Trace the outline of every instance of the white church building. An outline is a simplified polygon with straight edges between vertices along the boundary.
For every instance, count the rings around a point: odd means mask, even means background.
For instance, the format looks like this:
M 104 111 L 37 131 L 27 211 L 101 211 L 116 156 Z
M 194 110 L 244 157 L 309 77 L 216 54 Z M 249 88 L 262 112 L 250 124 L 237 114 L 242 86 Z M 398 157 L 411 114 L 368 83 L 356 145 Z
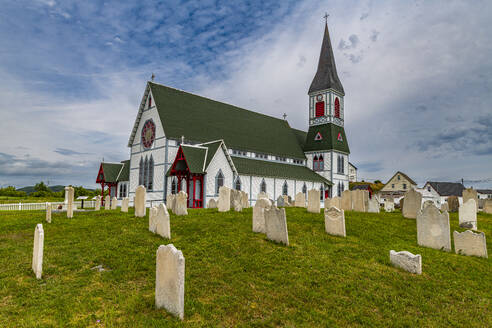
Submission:
M 130 159 L 119 163 L 101 163 L 96 181 L 103 188 L 108 187 L 111 196 L 132 198 L 138 185 L 144 185 L 147 190 L 147 201 L 165 201 L 168 195 L 184 190 L 189 196 L 189 208 L 205 208 L 211 198 L 217 198 L 220 185 L 248 192 L 251 204 L 255 204 L 257 193 L 266 192 L 272 200 L 281 195 L 295 196 L 298 192 L 306 193 L 310 189 L 322 190 L 321 197 L 338 196 L 349 187 L 349 148 L 344 128 L 344 90 L 337 73 L 328 30 L 326 24 L 317 71 L 308 92 L 309 128 L 307 132 L 292 128 L 286 120 L 261 114 L 149 81 L 146 86 L 128 143 L 130 150 Z

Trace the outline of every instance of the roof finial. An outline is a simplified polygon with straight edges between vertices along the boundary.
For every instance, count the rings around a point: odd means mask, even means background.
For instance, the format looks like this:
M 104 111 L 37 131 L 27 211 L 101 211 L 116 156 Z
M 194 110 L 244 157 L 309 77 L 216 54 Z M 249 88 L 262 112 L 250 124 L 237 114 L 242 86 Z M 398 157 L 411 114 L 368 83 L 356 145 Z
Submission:
M 287 115 L 285 112 L 283 115 L 283 119 L 286 120 L 287 116 Z
M 153 82 L 155 78 L 155 74 L 153 72 L 151 76 L 151 81 Z
M 329 13 L 328 15 L 326 11 L 325 13 L 326 14 L 322 17 L 325 18 L 325 23 L 327 26 L 327 19 L 328 21 Z
M 185 139 L 184 135 L 182 136 L 181 137 L 181 144 L 184 144 Z

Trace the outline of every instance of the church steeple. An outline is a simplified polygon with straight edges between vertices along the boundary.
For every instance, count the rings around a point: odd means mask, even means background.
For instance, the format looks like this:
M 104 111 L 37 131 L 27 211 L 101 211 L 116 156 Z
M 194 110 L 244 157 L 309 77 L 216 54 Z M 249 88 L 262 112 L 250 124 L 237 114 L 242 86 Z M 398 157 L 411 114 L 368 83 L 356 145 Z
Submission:
M 337 74 L 335 62 L 328 29 L 327 24 L 325 24 L 325 28 L 318 66 L 316 74 L 310 86 L 308 94 L 319 91 L 323 90 L 332 89 L 344 95 L 345 95 L 343 87 L 341 83 Z

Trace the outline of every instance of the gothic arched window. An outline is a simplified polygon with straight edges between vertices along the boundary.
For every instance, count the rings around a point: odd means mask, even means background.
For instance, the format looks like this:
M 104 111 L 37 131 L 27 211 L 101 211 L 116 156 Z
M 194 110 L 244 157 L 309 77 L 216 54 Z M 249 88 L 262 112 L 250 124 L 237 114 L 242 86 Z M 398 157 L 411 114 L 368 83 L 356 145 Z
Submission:
M 144 168 L 144 164 L 142 156 L 139 164 L 139 185 L 142 185 L 143 183 L 143 177 L 144 171 L 143 173 Z
M 220 169 L 216 176 L 215 180 L 215 194 L 219 194 L 219 191 L 220 187 L 224 185 L 224 176 L 221 170 Z
M 148 104 L 149 109 L 152 105 L 152 99 L 150 95 L 149 94 L 148 103 Z
M 260 185 L 260 192 L 262 192 L 266 193 L 266 189 L 267 189 L 266 183 L 264 179 L 262 179 L 262 181 Z
M 334 107 L 334 114 L 336 118 L 340 118 L 340 105 L 339 98 L 337 97 L 335 98 Z
M 147 189 L 148 191 L 152 191 L 153 189 L 153 185 L 154 167 L 154 161 L 152 155 L 151 156 L 149 162 L 148 172 L 147 185 Z
M 288 195 L 288 185 L 286 181 L 285 180 L 282 188 L 282 195 Z
M 147 189 L 148 177 L 149 168 L 148 166 L 149 164 L 147 156 L 144 161 L 144 167 L 143 180 L 143 184 Z
M 324 199 L 324 187 L 323 183 L 320 187 L 320 200 L 323 201 Z
M 324 169 L 324 160 L 323 155 L 320 155 L 318 159 L 318 167 L 319 171 L 323 171 Z
M 307 187 L 305 183 L 304 182 L 302 189 L 302 193 L 305 194 L 307 193 Z
M 314 171 L 318 171 L 319 169 L 319 164 L 318 157 L 316 154 L 313 158 L 313 169 Z
M 176 177 L 173 177 L 171 181 L 171 194 L 176 194 L 177 192 L 178 186 L 177 184 Z
M 239 177 L 237 177 L 235 183 L 235 189 L 239 191 L 241 190 L 241 182 Z

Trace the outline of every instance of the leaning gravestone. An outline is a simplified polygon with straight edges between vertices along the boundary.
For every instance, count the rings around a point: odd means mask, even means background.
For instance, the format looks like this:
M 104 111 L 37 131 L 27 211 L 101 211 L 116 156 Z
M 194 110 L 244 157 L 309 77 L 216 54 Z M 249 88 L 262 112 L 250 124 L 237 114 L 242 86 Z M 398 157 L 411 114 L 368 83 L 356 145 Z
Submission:
M 223 186 L 222 185 L 219 189 L 218 212 L 228 212 L 231 208 L 231 189 L 227 187 Z
M 34 272 L 37 279 L 41 279 L 42 275 L 43 258 L 44 244 L 44 232 L 42 224 L 37 224 L 34 235 L 34 245 L 33 249 L 32 268 Z
M 248 193 L 241 191 L 241 206 L 244 210 L 244 208 L 249 208 L 249 200 Z
M 449 207 L 447 202 L 443 202 L 445 203 L 441 204 L 440 211 L 442 212 L 446 211 L 449 212 Z
M 352 204 L 352 193 L 350 190 L 346 190 L 342 192 L 341 205 L 341 209 L 345 211 L 350 211 L 353 209 Z
M 488 258 L 486 240 L 485 234 L 483 232 L 477 233 L 472 232 L 471 230 L 467 230 L 467 231 L 460 233 L 456 231 L 453 232 L 454 241 L 455 249 L 456 254 L 460 254 Z M 468 201 L 473 200 L 472 198 Z
M 67 202 L 68 200 L 67 207 L 67 218 L 73 218 L 74 204 L 74 188 L 69 186 L 70 187 L 65 187 Z
M 402 211 L 403 217 L 407 218 L 411 218 L 416 219 L 417 215 L 421 209 L 422 203 L 422 194 L 421 194 L 414 189 L 412 189 L 406 193 L 404 197 L 403 207 Z
M 375 196 L 371 199 L 369 199 L 368 204 L 368 212 L 373 213 L 380 213 L 380 208 L 379 203 Z
M 217 208 L 217 203 L 215 199 L 210 199 L 208 203 L 208 206 L 207 207 L 212 209 Z
M 146 191 L 145 186 L 141 185 L 136 188 L 136 189 L 134 201 L 135 217 L 145 217 L 146 213 Z
M 126 197 L 122 199 L 121 210 L 121 212 L 128 212 L 129 203 L 129 199 L 130 198 Z
M 289 245 L 287 224 L 286 219 L 285 208 L 280 209 L 273 205 L 270 207 L 265 209 L 264 213 L 265 217 L 265 227 L 267 238 L 273 241 L 284 244 L 288 246 Z
M 393 199 L 385 199 L 384 204 L 384 208 L 385 212 L 393 212 L 395 210 L 395 206 L 394 201 Z
M 163 203 L 162 203 L 157 207 L 156 211 L 156 215 L 154 217 L 155 226 L 155 230 L 153 232 L 165 238 L 166 238 L 170 239 L 171 237 L 170 218 L 167 209 Z
M 451 250 L 449 215 L 447 212 L 441 213 L 437 207 L 433 205 L 430 205 L 419 211 L 417 218 L 417 239 L 420 246 L 428 247 L 436 249 L 443 249 L 447 251 Z
M 167 209 L 172 212 L 174 213 L 175 197 L 177 196 L 174 194 L 169 194 L 168 196 L 167 194 L 166 205 Z
M 459 208 L 459 223 L 460 227 L 475 230 L 477 230 L 477 220 L 476 203 L 475 199 L 468 199 L 467 201 L 462 204 Z
M 114 197 L 113 196 L 111 204 L 111 208 L 112 210 L 116 210 L 117 208 L 117 199 L 118 198 Z
M 184 295 L 185 273 L 185 259 L 181 251 L 176 249 L 173 244 L 159 246 L 156 258 L 156 276 L 155 299 L 156 308 L 163 308 L 172 314 L 183 320 L 184 314 Z
M 471 188 L 466 188 L 468 189 L 464 189 L 462 193 L 462 199 L 463 203 L 467 202 L 470 198 L 471 199 L 475 200 L 476 208 L 476 212 L 478 212 L 478 195 L 477 190 L 475 190 Z
M 307 212 L 314 213 L 320 213 L 320 191 L 318 190 L 312 189 L 308 191 L 308 197 Z
M 415 255 L 407 251 L 403 251 L 397 252 L 393 250 L 390 250 L 390 261 L 393 265 L 402 269 L 409 272 L 417 274 L 422 274 L 422 262 L 420 254 Z
M 300 192 L 295 195 L 294 206 L 299 207 L 306 207 L 306 201 L 305 194 L 301 192 Z
M 51 203 L 46 203 L 46 221 L 47 223 L 51 223 L 51 216 L 52 212 Z
M 182 191 L 181 191 L 177 194 L 175 202 L 175 211 L 174 213 L 179 216 L 186 215 L 188 215 L 187 208 L 188 196 L 186 192 Z
M 331 207 L 328 209 L 325 208 L 324 212 L 325 222 L 325 230 L 328 234 L 346 237 L 344 211 L 339 209 L 335 207 Z
M 459 200 L 457 196 L 449 196 L 447 199 L 448 206 L 449 210 L 449 212 L 457 212 L 459 209 Z
M 283 207 L 285 206 L 285 202 L 284 197 L 280 196 L 277 199 L 276 204 L 277 202 L 276 206 L 279 207 Z
M 488 214 L 492 214 L 492 199 L 489 199 L 485 200 L 483 208 L 483 212 L 487 213 Z
M 104 207 L 105 210 L 109 210 L 111 207 L 111 199 L 109 195 L 108 194 L 105 198 Z
M 270 200 L 266 198 L 261 198 L 256 201 L 256 202 L 253 208 L 253 213 L 252 228 L 253 232 L 265 233 L 266 232 L 265 227 L 265 216 L 264 212 L 266 208 L 268 208 L 272 206 L 272 204 Z

